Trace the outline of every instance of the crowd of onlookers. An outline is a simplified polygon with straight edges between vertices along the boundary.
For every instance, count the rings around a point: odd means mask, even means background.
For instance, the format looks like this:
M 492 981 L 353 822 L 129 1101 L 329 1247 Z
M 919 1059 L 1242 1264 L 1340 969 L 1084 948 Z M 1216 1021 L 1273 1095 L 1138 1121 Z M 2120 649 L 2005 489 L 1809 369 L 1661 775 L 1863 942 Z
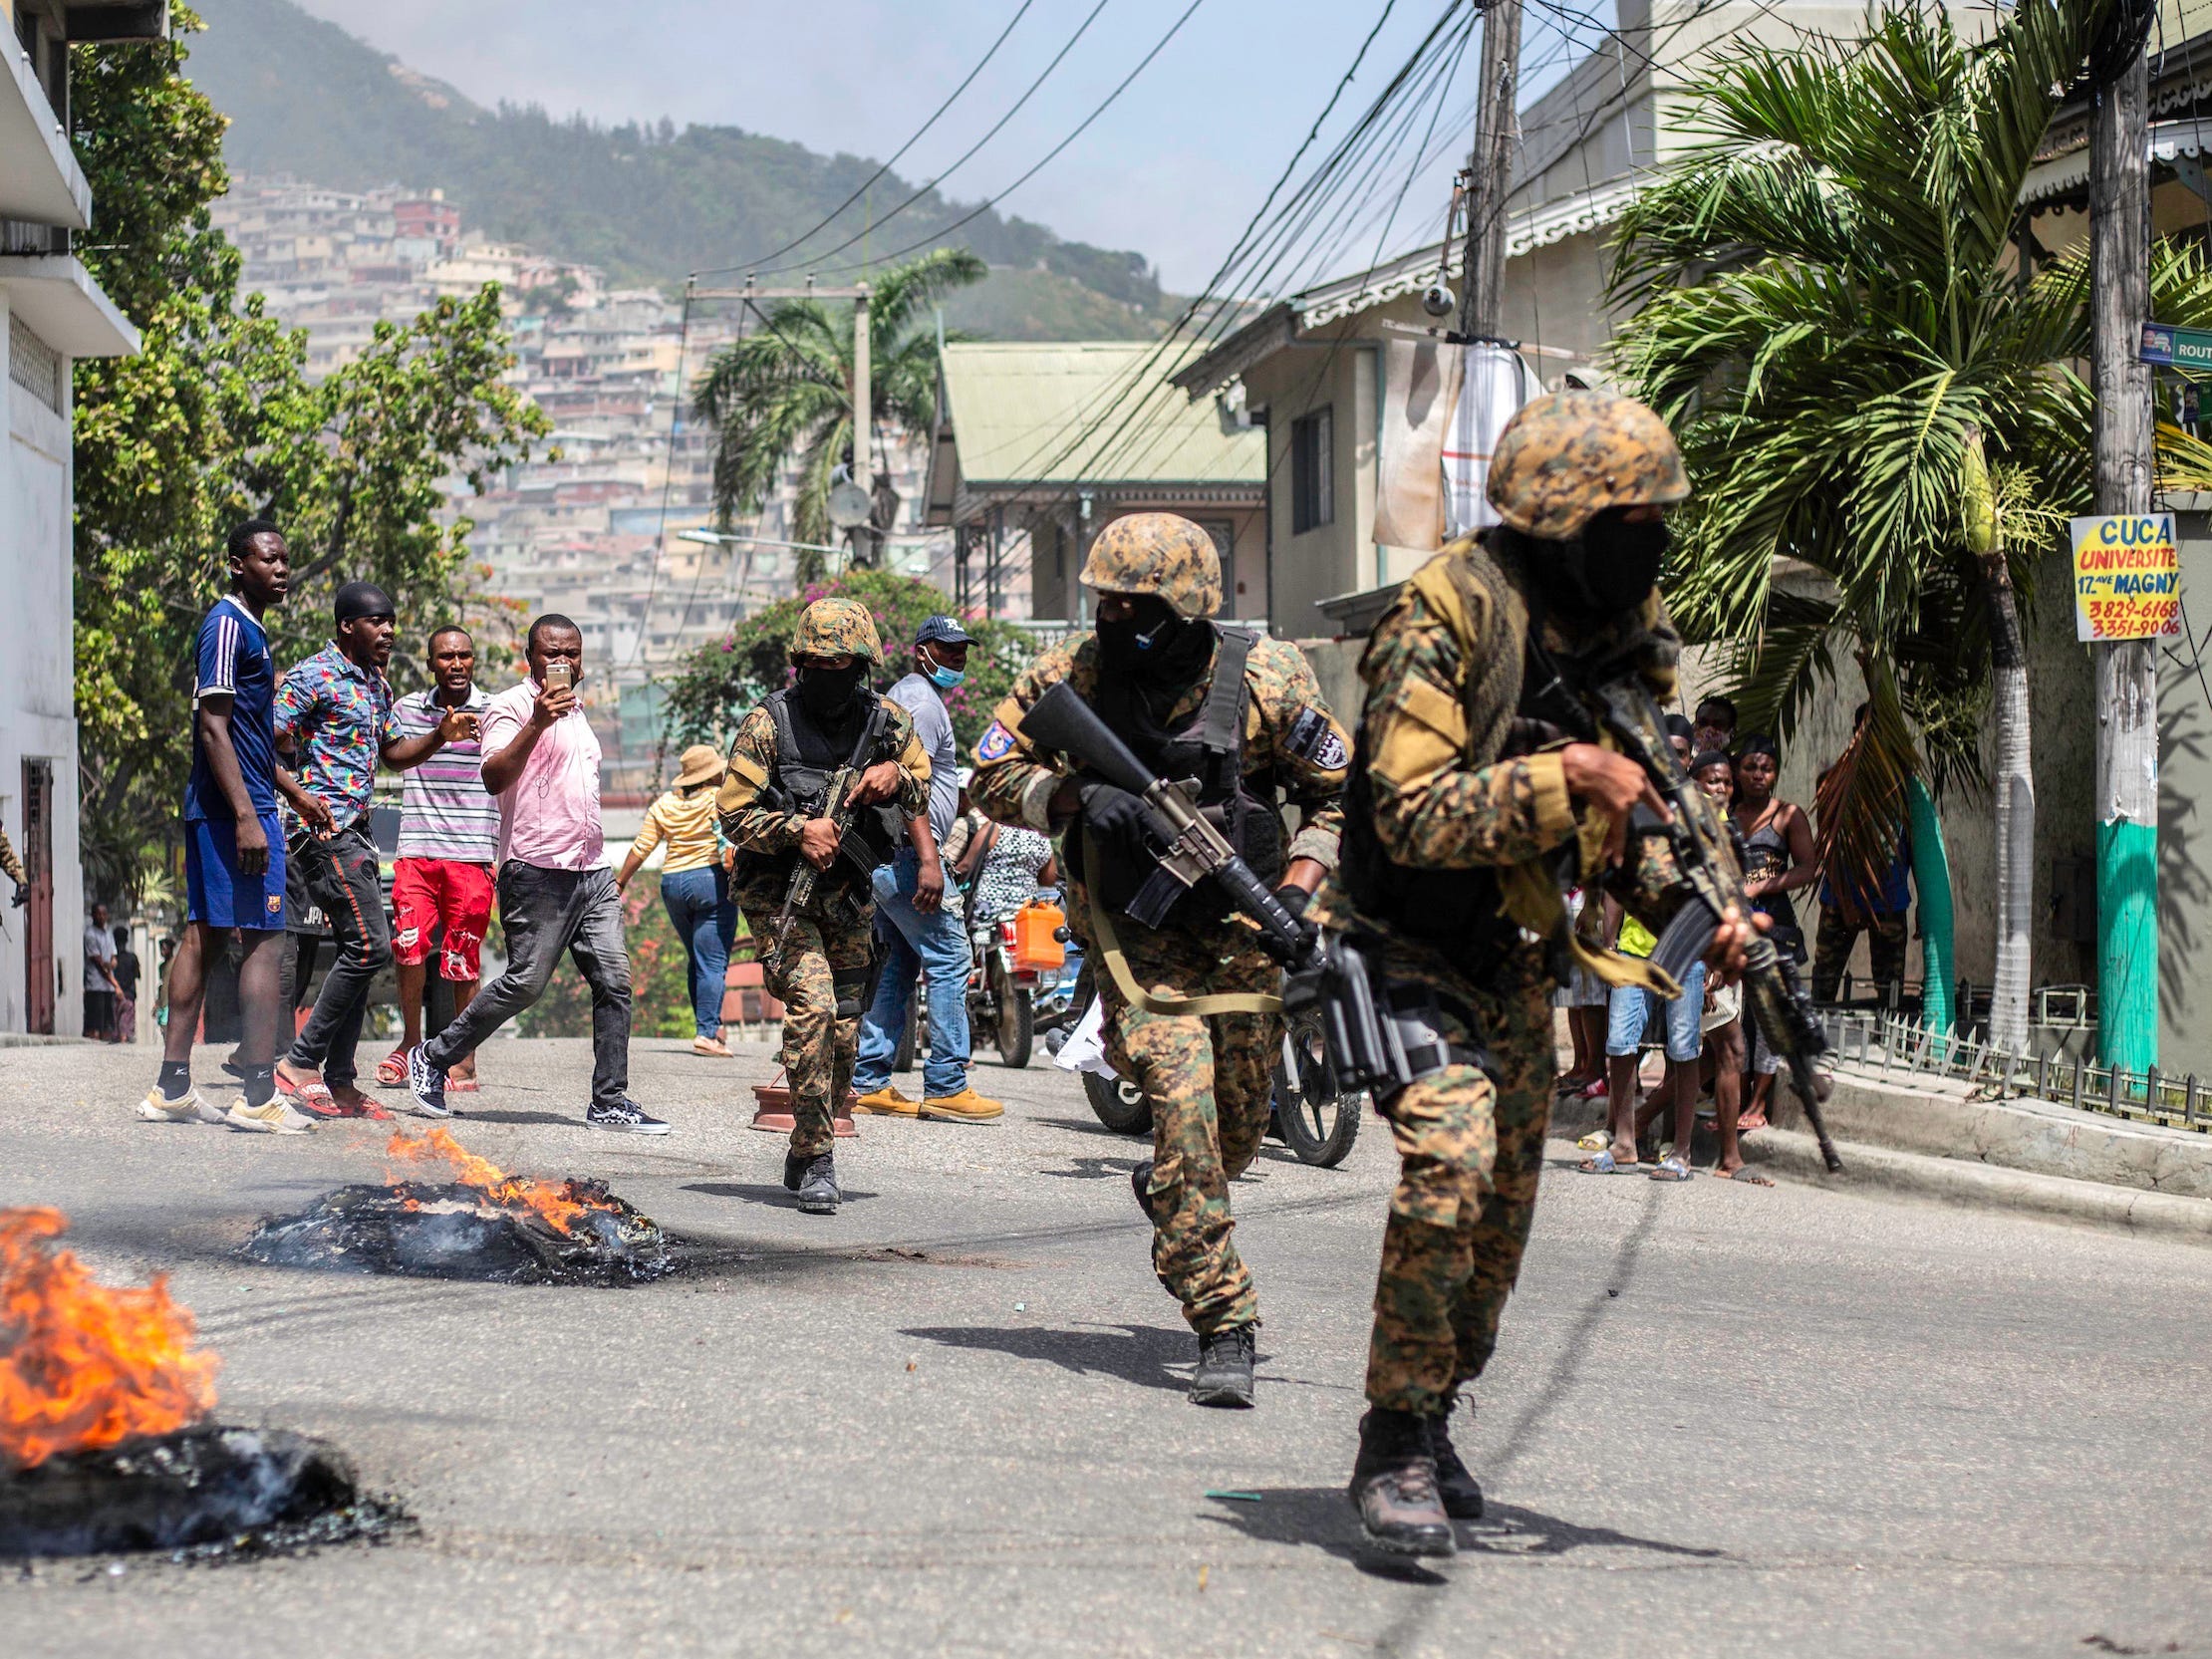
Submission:
M 1608 986 L 1583 969 L 1561 993 L 1573 1045 L 1573 1062 L 1560 1081 L 1561 1092 L 1607 1101 L 1608 1128 L 1583 1139 L 1588 1173 L 1613 1173 L 1649 1164 L 1653 1180 L 1689 1180 L 1689 1153 L 1702 1099 L 1711 1095 L 1718 1145 L 1715 1175 L 1765 1185 L 1767 1179 L 1744 1165 L 1740 1135 L 1764 1127 L 1779 1060 L 1745 1016 L 1741 985 L 1720 983 L 1700 963 L 1683 975 L 1681 996 L 1670 1001 L 1637 984 Z M 1743 847 L 1746 894 L 1769 922 L 1769 936 L 1793 963 L 1807 961 L 1795 895 L 1822 878 L 1809 814 L 1775 794 L 1783 760 L 1778 742 L 1765 734 L 1737 735 L 1737 710 L 1731 699 L 1715 695 L 1698 704 L 1695 720 L 1669 715 L 1669 738 L 1694 783 L 1732 817 Z M 1609 897 L 1578 893 L 1570 903 L 1583 941 L 1632 957 L 1650 957 L 1658 940 Z M 1838 931 L 1854 910 L 1830 889 L 1822 890 L 1822 944 L 1829 944 L 1828 912 L 1834 911 Z M 1642 1064 L 1646 1045 L 1662 1049 L 1665 1069 L 1655 1087 L 1643 1089 Z M 1894 929 L 1901 964 L 1903 917 L 1899 906 Z M 1884 940 L 1886 919 L 1873 931 Z

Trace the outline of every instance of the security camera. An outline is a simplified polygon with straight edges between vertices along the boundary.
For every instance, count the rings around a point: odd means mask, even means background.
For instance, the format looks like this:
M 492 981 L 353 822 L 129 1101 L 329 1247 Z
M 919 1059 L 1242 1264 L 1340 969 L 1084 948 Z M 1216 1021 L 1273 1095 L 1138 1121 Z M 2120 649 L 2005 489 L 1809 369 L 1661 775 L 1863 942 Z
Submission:
M 1451 289 L 1442 283 L 1434 283 L 1423 292 L 1421 303 L 1426 314 L 1435 318 L 1444 318 L 1456 310 L 1457 300 Z

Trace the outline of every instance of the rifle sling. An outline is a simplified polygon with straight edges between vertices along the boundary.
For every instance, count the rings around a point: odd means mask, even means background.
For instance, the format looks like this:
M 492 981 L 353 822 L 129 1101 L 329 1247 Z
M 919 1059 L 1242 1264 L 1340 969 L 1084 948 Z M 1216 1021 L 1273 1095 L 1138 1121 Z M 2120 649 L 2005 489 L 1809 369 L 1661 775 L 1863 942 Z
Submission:
M 1107 906 L 1092 904 L 1089 908 L 1100 954 L 1118 990 L 1129 1004 L 1151 1014 L 1179 1017 L 1201 1017 L 1231 1013 L 1277 1014 L 1283 1008 L 1279 995 L 1247 992 L 1222 992 L 1188 996 L 1148 991 L 1138 982 L 1119 944 Z M 1087 828 L 1082 832 L 1087 868 L 1097 868 L 1097 848 Z

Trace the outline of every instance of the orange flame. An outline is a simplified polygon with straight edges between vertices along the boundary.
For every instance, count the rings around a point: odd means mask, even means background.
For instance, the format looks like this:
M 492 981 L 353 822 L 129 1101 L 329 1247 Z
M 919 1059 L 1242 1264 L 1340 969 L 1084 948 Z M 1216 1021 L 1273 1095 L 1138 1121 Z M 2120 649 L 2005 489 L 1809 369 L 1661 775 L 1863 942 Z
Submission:
M 564 1185 L 508 1175 L 492 1163 L 462 1147 L 443 1126 L 432 1126 L 418 1140 L 396 1132 L 387 1148 L 388 1156 L 422 1166 L 443 1159 L 457 1183 L 478 1192 L 502 1208 L 531 1211 L 564 1236 L 573 1233 L 573 1223 L 592 1208 L 567 1196 Z
M 0 1210 L 0 1463 L 32 1468 L 57 1453 L 104 1448 L 136 1436 L 164 1434 L 196 1422 L 213 1410 L 218 1356 L 192 1347 L 195 1323 L 189 1311 L 172 1301 L 162 1274 L 143 1287 L 111 1288 L 101 1284 L 72 1252 L 48 1244 L 67 1230 L 66 1217 L 50 1208 Z

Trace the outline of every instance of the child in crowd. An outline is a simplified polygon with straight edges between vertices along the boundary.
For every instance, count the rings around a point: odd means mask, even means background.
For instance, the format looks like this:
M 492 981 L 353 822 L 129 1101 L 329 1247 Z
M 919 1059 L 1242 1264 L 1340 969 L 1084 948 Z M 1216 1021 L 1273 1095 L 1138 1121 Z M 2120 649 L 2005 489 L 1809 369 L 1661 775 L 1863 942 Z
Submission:
M 1714 1175 L 1755 1185 L 1772 1186 L 1772 1181 L 1745 1165 L 1740 1147 L 1739 1126 L 1746 1061 L 1741 984 L 1708 983 L 1702 1020 L 1706 1063 L 1714 1096 L 1718 1151 Z M 1726 752 L 1711 750 L 1699 753 L 1690 764 L 1691 777 L 1724 814 L 1731 810 L 1735 789 L 1733 763 Z

